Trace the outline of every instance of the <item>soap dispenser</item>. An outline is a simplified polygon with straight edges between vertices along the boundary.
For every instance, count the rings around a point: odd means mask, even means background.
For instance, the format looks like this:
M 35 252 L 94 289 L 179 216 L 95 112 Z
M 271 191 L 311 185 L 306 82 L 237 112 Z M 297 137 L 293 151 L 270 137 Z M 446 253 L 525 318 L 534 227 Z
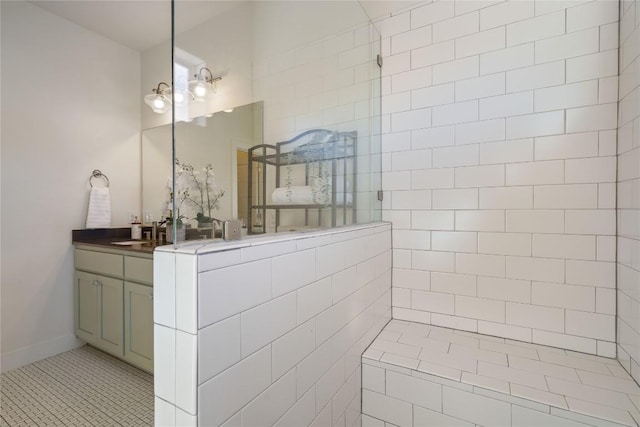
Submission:
M 133 218 L 135 219 L 131 225 L 131 239 L 136 240 L 141 240 L 142 236 L 142 229 L 140 221 L 139 221 L 137 216 Z

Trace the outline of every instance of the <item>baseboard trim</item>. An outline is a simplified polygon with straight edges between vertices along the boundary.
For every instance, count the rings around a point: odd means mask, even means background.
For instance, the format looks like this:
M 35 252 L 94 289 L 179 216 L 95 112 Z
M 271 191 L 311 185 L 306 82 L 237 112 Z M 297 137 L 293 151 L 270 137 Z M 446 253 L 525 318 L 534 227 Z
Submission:
M 5 372 L 55 355 L 78 347 L 84 344 L 81 340 L 77 339 L 75 335 L 70 334 L 35 344 L 5 353 L 1 353 L 0 366 L 0 372 Z

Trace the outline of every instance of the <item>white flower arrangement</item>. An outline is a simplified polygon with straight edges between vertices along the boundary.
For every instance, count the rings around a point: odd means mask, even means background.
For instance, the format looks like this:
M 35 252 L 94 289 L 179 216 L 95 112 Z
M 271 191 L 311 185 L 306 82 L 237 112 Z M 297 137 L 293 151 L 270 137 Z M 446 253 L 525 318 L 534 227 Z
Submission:
M 168 177 L 167 186 L 169 193 L 169 197 L 165 205 L 165 209 L 164 210 L 169 212 L 167 219 L 167 224 L 170 226 L 175 218 L 179 226 L 183 225 L 182 219 L 188 218 L 186 216 L 180 213 L 185 203 L 190 198 L 189 191 L 189 186 L 184 175 L 184 170 L 180 167 L 178 167 L 178 163 L 176 161 L 176 166 L 175 187 L 172 177 Z M 175 197 L 175 204 L 176 214 L 173 213 L 174 206 L 173 202 Z
M 171 179 L 169 182 L 170 198 L 167 204 L 171 207 L 174 195 L 176 198 L 176 208 L 179 212 L 184 203 L 193 208 L 197 213 L 195 218 L 200 222 L 211 222 L 213 219 L 212 213 L 219 208 L 220 199 L 224 196 L 225 191 L 219 188 L 216 183 L 212 165 L 210 163 L 200 169 L 195 169 L 190 163 L 182 163 L 176 158 L 176 179 L 175 194 L 171 184 Z M 180 219 L 180 215 L 176 216 Z

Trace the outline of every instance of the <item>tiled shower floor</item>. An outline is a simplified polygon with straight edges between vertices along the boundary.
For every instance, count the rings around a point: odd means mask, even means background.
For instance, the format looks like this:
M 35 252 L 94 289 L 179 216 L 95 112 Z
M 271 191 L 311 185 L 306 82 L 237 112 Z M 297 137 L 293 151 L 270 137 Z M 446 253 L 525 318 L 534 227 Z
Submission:
M 616 360 L 577 352 L 418 323 L 396 320 L 391 320 L 363 355 L 364 361 L 371 360 L 420 372 L 517 397 L 573 413 L 583 414 L 632 426 L 638 425 L 640 418 L 640 388 Z
M 138 427 L 153 425 L 153 376 L 118 360 L 89 346 L 84 346 L 2 374 L 0 378 L 0 425 L 13 427 L 22 426 L 132 426 Z

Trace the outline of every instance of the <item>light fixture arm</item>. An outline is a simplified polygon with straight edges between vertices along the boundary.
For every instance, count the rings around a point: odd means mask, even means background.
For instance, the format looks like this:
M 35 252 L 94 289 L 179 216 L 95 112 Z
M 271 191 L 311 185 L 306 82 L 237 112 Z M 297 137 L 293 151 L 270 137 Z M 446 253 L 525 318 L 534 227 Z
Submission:
M 157 88 L 152 89 L 152 92 L 158 94 L 163 94 L 161 93 L 165 91 L 160 87 L 163 85 L 165 85 L 167 89 L 168 89 L 172 88 L 165 82 L 160 82 L 157 87 Z
M 218 77 L 214 78 L 213 75 L 212 71 L 207 67 L 203 67 L 199 70 L 198 74 L 194 75 L 195 78 L 206 81 L 208 83 L 213 83 L 221 80 L 222 78 L 223 77 Z M 203 71 L 205 71 L 208 73 L 208 77 L 203 76 Z

